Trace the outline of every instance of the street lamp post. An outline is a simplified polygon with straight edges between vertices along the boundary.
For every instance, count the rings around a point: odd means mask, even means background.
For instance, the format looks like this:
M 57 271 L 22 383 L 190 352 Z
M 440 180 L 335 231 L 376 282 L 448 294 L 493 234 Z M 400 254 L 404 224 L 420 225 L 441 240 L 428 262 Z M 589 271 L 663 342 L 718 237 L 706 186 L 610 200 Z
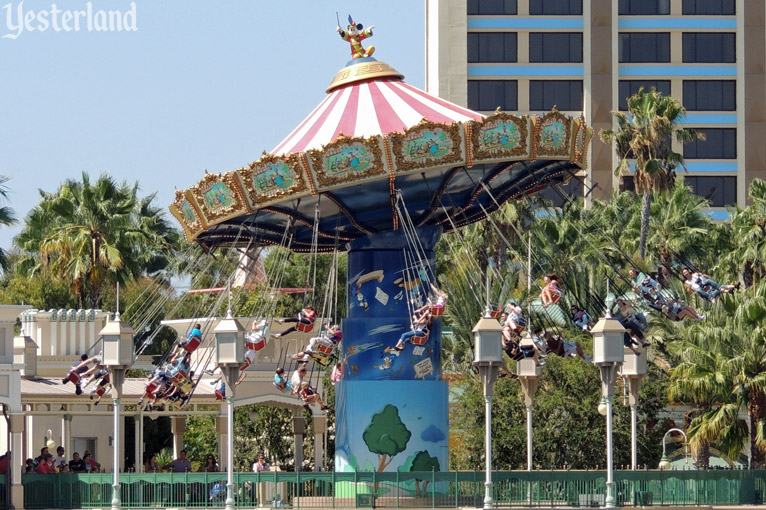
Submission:
M 664 434 L 662 442 L 662 455 L 661 460 L 658 467 L 662 470 L 667 470 L 671 469 L 671 464 L 668 458 L 666 448 L 666 443 L 668 436 L 672 433 L 677 432 L 683 435 L 684 439 L 684 443 L 686 448 L 685 454 L 685 458 L 688 465 L 688 439 L 684 431 L 680 429 L 676 428 L 671 428 Z
M 594 363 L 599 367 L 602 383 L 602 395 L 606 401 L 606 421 L 607 435 L 606 442 L 607 470 L 605 508 L 614 508 L 616 503 L 613 473 L 612 404 L 614 393 L 614 386 L 617 376 L 618 370 L 624 359 L 624 352 L 623 335 L 625 331 L 621 324 L 608 313 L 606 317 L 600 319 L 591 331 L 594 337 Z
M 228 310 L 226 318 L 220 321 L 214 331 L 216 350 L 216 364 L 224 378 L 226 389 L 225 395 L 227 406 L 227 486 L 225 506 L 225 510 L 234 510 L 235 506 L 234 494 L 233 453 L 233 424 L 234 420 L 233 403 L 235 391 L 235 384 L 239 375 L 239 369 L 244 359 L 244 335 L 245 329 L 238 320 L 232 317 L 231 310 Z
M 533 399 L 540 379 L 542 376 L 542 368 L 537 364 L 533 358 L 525 358 L 517 362 L 517 374 L 522 386 L 525 401 L 527 425 L 527 470 L 532 472 L 533 466 L 532 413 Z M 527 335 L 521 340 L 520 345 L 534 344 L 531 337 L 527 331 Z
M 498 375 L 498 370 L 502 363 L 502 328 L 497 320 L 492 318 L 487 314 L 479 320 L 473 330 L 474 336 L 474 366 L 478 369 L 483 386 L 485 402 L 485 493 L 483 509 L 488 510 L 493 508 L 494 502 L 492 492 L 492 468 L 491 464 L 492 454 L 491 421 L 491 405 L 493 394 L 493 387 Z
M 631 411 L 631 470 L 637 470 L 637 410 L 639 398 L 639 393 L 642 380 L 648 372 L 647 355 L 646 348 L 637 346 L 638 356 L 630 348 L 624 347 L 624 361 L 621 372 L 622 377 L 628 383 L 629 403 Z
M 126 370 L 132 365 L 134 350 L 133 340 L 134 332 L 127 323 L 121 322 L 119 310 L 115 315 L 114 320 L 108 322 L 99 333 L 103 344 L 103 364 L 110 369 L 110 381 L 114 392 L 113 405 L 113 483 L 112 510 L 119 510 L 121 506 L 120 477 L 121 442 L 120 437 L 120 412 L 122 392 Z

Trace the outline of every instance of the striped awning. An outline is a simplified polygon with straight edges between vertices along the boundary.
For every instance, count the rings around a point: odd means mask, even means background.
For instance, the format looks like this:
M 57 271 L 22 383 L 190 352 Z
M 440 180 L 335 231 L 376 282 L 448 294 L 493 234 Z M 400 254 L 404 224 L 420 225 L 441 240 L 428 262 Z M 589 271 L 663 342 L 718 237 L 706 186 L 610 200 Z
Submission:
M 418 124 L 422 119 L 445 124 L 483 119 L 480 114 L 429 94 L 400 80 L 387 78 L 357 82 L 332 90 L 301 124 L 270 152 L 275 155 L 282 155 L 319 148 L 337 139 L 339 135 L 369 137 L 403 131 Z

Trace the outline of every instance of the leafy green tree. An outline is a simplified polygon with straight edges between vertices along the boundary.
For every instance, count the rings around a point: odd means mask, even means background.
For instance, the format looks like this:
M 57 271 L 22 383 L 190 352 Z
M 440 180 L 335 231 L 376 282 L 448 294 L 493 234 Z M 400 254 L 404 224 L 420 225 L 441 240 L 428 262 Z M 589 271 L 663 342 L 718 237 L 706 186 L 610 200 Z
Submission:
M 392 461 L 394 456 L 404 451 L 411 436 L 411 433 L 399 417 L 398 408 L 388 403 L 381 411 L 372 415 L 371 421 L 365 429 L 362 437 L 369 450 L 378 455 L 378 471 L 383 471 Z
M 113 282 L 125 282 L 147 274 L 153 274 L 166 268 L 178 241 L 178 234 L 166 220 L 162 210 L 152 205 L 154 194 L 144 198 L 138 197 L 138 185 L 118 184 L 109 176 L 103 174 L 93 183 L 87 173 L 83 173 L 81 181 L 70 179 L 64 182 L 54 194 L 40 190 L 42 200 L 27 216 L 24 227 L 14 240 L 23 252 L 24 260 L 20 261 L 19 268 L 24 274 L 33 275 L 42 272 L 47 275 L 61 275 L 70 285 L 81 307 L 100 307 L 104 287 Z
M 560 468 L 591 469 L 605 465 L 604 447 L 605 419 L 597 411 L 601 393 L 599 371 L 592 365 L 577 360 L 548 356 L 533 407 L 533 432 L 534 464 L 544 469 Z M 495 386 L 492 429 L 493 445 L 493 465 L 498 469 L 526 468 L 526 428 L 525 411 L 520 383 L 503 378 Z M 452 467 L 462 469 L 476 468 L 481 465 L 484 445 L 484 422 L 482 386 L 477 376 L 467 374 L 460 385 L 456 405 L 460 412 L 451 415 L 450 427 L 457 446 L 451 454 Z M 639 463 L 656 466 L 660 458 L 659 444 L 668 424 L 655 425 L 666 400 L 665 393 L 666 377 L 653 367 L 641 388 L 638 443 Z M 620 405 L 622 399 L 616 396 L 614 410 L 614 457 L 616 466 L 630 463 L 630 411 L 628 405 Z
M 684 165 L 683 155 L 672 150 L 672 136 L 682 143 L 701 137 L 693 129 L 677 127 L 686 111 L 679 101 L 670 96 L 664 96 L 654 89 L 647 91 L 641 89 L 627 100 L 628 112 L 612 111 L 618 125 L 617 130 L 601 130 L 600 137 L 605 143 L 614 144 L 616 153 L 620 161 L 615 171 L 620 176 L 630 173 L 630 160 L 635 161 L 634 183 L 637 191 L 643 194 L 641 212 L 641 229 L 639 251 L 641 258 L 645 257 L 649 227 L 650 207 L 653 191 L 663 191 L 674 187 L 676 167 Z

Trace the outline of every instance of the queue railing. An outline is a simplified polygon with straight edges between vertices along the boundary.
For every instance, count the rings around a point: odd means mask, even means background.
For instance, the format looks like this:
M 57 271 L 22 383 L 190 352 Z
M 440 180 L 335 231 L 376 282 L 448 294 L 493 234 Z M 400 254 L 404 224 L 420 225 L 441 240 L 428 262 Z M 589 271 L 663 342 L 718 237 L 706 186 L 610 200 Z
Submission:
M 482 507 L 484 495 L 484 473 L 479 471 L 407 472 L 288 472 L 236 473 L 234 498 L 239 509 L 257 507 L 323 509 L 346 508 L 446 508 Z M 621 507 L 658 506 L 696 506 L 761 504 L 766 487 L 766 470 L 661 471 L 615 471 L 617 505 Z M 604 505 L 606 492 L 605 471 L 498 471 L 493 474 L 496 507 L 591 507 Z M 126 473 L 120 475 L 122 508 L 223 508 L 226 498 L 226 473 L 170 473 L 148 474 Z M 112 497 L 112 474 L 87 474 L 23 475 L 24 505 L 27 509 L 82 509 L 111 507 Z

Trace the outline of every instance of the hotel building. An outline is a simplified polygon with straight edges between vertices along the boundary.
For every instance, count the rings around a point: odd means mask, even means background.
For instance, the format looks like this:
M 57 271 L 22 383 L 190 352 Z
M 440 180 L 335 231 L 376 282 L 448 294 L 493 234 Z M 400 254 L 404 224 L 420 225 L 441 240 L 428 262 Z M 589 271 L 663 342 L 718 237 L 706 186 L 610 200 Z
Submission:
M 522 114 L 547 112 L 553 107 L 570 114 L 581 112 L 595 131 L 612 128 L 611 110 L 626 110 L 626 98 L 641 87 L 654 88 L 681 100 L 688 111 L 683 124 L 705 133 L 706 139 L 674 147 L 685 156 L 688 172 L 678 172 L 695 193 L 710 200 L 713 219 L 727 220 L 726 206 L 745 205 L 749 180 L 766 177 L 766 3 L 762 0 L 426 0 L 426 91 L 487 114 L 497 109 Z M 612 149 L 593 137 L 587 180 L 597 186 L 592 195 L 603 199 L 620 186 L 633 186 L 630 177 L 622 182 L 612 172 L 618 163 Z M 570 191 L 580 193 L 575 182 L 571 182 Z

